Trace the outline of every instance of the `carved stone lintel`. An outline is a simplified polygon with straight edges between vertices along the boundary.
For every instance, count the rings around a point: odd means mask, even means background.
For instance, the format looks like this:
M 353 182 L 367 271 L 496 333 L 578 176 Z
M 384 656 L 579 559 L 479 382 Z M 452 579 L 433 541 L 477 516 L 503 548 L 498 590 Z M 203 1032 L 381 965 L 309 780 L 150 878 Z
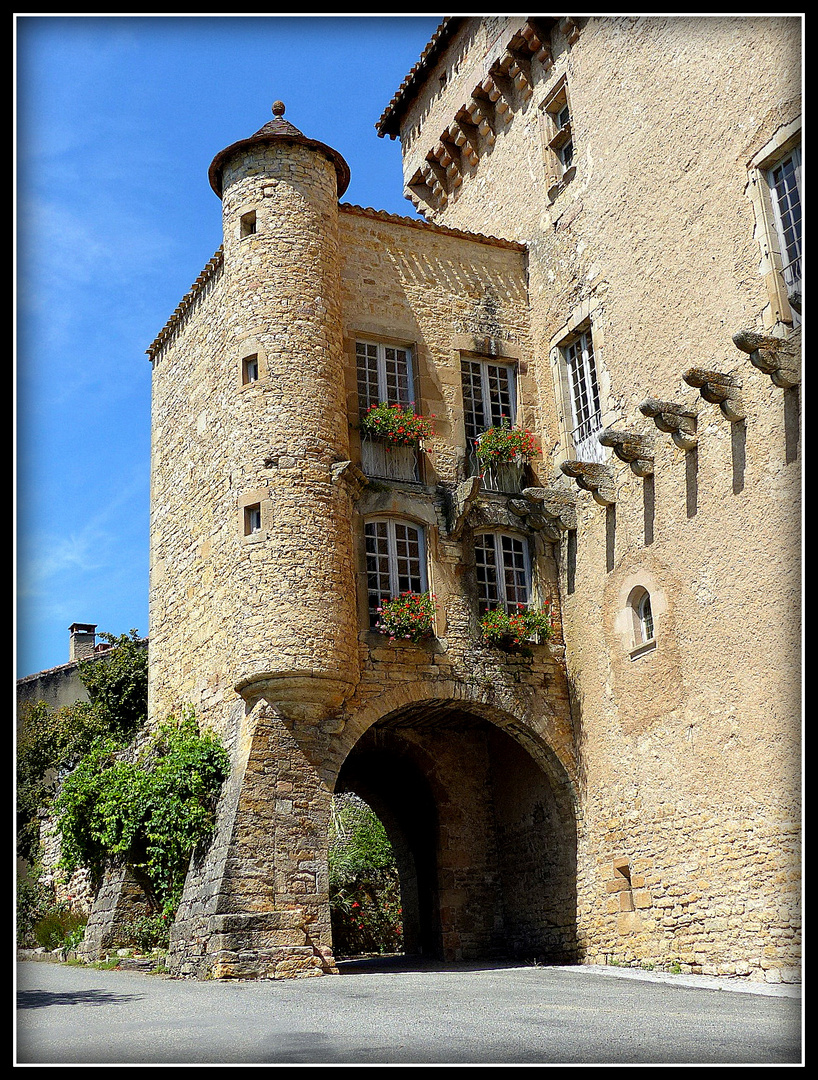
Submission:
M 612 448 L 619 459 L 629 464 L 635 475 L 642 477 L 650 475 L 654 472 L 654 441 L 652 437 L 641 434 L 616 430 L 609 428 L 600 433 L 598 437 L 600 444 Z
M 369 480 L 359 467 L 350 460 L 334 462 L 330 467 L 332 483 L 342 483 L 347 487 L 352 498 L 357 499 L 365 487 L 369 484 Z
M 762 372 L 769 375 L 774 385 L 786 390 L 800 383 L 800 363 L 801 359 L 800 334 L 793 338 L 784 339 L 770 335 L 766 335 L 747 329 L 735 333 L 732 339 L 737 348 L 749 355 L 751 363 Z
M 449 521 L 448 534 L 449 539 L 458 539 L 462 532 L 469 509 L 481 491 L 481 477 L 473 476 L 462 482 L 458 485 L 452 494 L 448 517 Z
M 604 506 L 613 505 L 616 501 L 613 471 L 609 466 L 588 462 L 571 460 L 561 463 L 561 469 L 564 474 L 575 479 L 579 487 L 590 492 L 597 503 Z
M 656 426 L 659 430 L 670 434 L 674 443 L 680 448 L 686 450 L 692 449 L 697 444 L 697 415 L 695 411 L 674 403 L 647 398 L 639 406 L 640 412 L 647 417 L 653 418 Z
M 524 489 L 522 494 L 529 503 L 535 504 L 535 513 L 541 513 L 553 521 L 558 529 L 563 530 L 575 529 L 577 525 L 575 496 L 567 491 L 557 488 L 536 488 L 532 487 Z
M 732 375 L 699 368 L 690 368 L 682 377 L 688 385 L 699 388 L 703 400 L 719 405 L 724 416 L 733 423 L 744 419 L 745 413 L 740 396 L 741 382 Z

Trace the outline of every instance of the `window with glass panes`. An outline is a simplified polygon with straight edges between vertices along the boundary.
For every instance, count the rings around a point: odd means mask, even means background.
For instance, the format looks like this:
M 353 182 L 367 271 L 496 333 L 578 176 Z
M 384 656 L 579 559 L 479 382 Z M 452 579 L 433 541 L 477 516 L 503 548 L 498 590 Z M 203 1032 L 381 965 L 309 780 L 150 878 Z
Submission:
M 357 383 L 360 415 L 365 414 L 370 407 L 379 403 L 409 405 L 414 402 L 414 396 L 411 349 L 373 342 L 356 342 Z
M 768 176 L 779 243 L 782 272 L 788 292 L 798 287 L 801 280 L 801 221 L 802 217 L 800 193 L 801 155 L 799 147 L 790 155 L 768 171 Z
M 529 604 L 531 593 L 531 579 L 527 545 L 523 538 L 506 533 L 481 533 L 475 537 L 475 561 L 479 609 L 481 615 L 490 610 L 498 608 L 511 612 Z
M 584 332 L 563 348 L 570 390 L 573 424 L 571 436 L 575 451 L 581 460 L 602 461 L 602 453 L 596 436 L 601 428 L 601 409 L 598 383 L 591 332 Z
M 462 358 L 461 363 L 461 375 L 466 439 L 469 450 L 473 449 L 475 439 L 487 429 L 500 425 L 504 420 L 513 426 L 516 415 L 516 396 L 513 366 L 481 360 Z
M 365 542 L 370 621 L 374 625 L 380 603 L 404 592 L 425 592 L 427 587 L 424 534 L 423 527 L 397 519 L 385 518 L 365 522 Z

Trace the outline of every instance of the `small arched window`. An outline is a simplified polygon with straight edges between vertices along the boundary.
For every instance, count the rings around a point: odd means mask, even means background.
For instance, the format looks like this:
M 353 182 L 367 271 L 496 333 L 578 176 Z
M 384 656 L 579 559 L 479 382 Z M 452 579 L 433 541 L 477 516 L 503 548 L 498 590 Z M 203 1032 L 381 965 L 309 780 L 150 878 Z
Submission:
M 631 591 L 628 600 L 628 607 L 631 613 L 632 635 L 632 649 L 639 650 L 643 646 L 654 643 L 655 638 L 655 627 L 650 594 L 643 586 L 638 586 Z

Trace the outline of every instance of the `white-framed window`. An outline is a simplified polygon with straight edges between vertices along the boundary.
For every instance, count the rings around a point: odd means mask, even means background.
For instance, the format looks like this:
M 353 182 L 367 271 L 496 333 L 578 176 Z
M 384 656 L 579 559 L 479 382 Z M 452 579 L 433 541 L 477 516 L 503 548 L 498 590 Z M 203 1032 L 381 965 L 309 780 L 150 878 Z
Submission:
M 407 591 L 421 593 L 427 591 L 426 545 L 424 527 L 404 519 L 384 517 L 370 519 L 365 522 L 364 528 L 368 601 L 370 624 L 374 625 L 377 620 L 377 609 L 382 602 Z
M 579 334 L 561 348 L 565 365 L 571 408 L 572 425 L 570 436 L 576 456 L 579 460 L 604 463 L 604 454 L 597 437 L 602 427 L 602 413 L 598 378 L 591 331 L 587 330 Z
M 627 604 L 630 621 L 629 641 L 628 648 L 633 659 L 655 648 L 655 625 L 650 592 L 643 586 L 636 586 L 629 594 Z
M 475 567 L 479 611 L 481 615 L 491 610 L 500 608 L 508 612 L 513 612 L 529 605 L 532 597 L 531 570 L 528 543 L 523 537 L 506 532 L 482 532 L 474 537 Z
M 380 403 L 410 405 L 415 401 L 412 355 L 411 348 L 375 342 L 356 341 L 356 360 L 359 415 L 363 416 L 369 408 Z
M 470 471 L 476 474 L 481 469 L 475 453 L 477 437 L 490 428 L 500 426 L 504 421 L 513 427 L 516 417 L 516 385 L 514 365 L 476 358 L 461 358 L 461 377 L 466 445 Z
M 766 177 L 769 188 L 778 249 L 777 253 L 779 264 L 778 269 L 783 279 L 788 299 L 797 316 L 800 316 L 802 235 L 801 180 L 801 149 L 798 145 L 785 157 L 766 170 Z

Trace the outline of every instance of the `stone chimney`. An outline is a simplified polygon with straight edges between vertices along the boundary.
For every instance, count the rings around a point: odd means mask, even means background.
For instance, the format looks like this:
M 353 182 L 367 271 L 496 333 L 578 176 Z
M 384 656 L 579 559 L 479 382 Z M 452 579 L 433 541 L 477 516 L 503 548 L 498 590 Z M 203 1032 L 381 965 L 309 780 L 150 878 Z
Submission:
M 95 650 L 96 624 L 90 624 L 74 623 L 69 628 L 70 638 L 69 661 L 92 658 Z

